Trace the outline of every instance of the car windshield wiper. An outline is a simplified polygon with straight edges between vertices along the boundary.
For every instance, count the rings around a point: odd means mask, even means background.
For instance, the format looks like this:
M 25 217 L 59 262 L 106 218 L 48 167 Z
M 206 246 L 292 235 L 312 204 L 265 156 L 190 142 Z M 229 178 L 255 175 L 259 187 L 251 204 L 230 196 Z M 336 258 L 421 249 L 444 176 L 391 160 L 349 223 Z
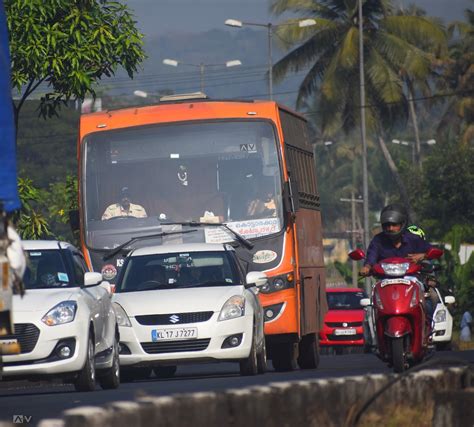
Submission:
M 120 252 L 127 246 L 139 240 L 151 239 L 161 237 L 178 234 L 185 234 L 197 231 L 198 230 L 184 230 L 186 231 L 163 232 L 155 234 L 143 236 L 134 237 L 105 254 L 102 259 L 105 261 L 113 257 Z
M 248 249 L 252 249 L 255 245 L 240 234 L 231 228 L 225 223 L 212 223 L 193 221 L 189 221 L 187 222 L 168 222 L 166 223 L 162 222 L 161 225 L 178 225 L 194 227 L 222 227 L 229 231 L 233 235 L 235 236 L 236 240 Z

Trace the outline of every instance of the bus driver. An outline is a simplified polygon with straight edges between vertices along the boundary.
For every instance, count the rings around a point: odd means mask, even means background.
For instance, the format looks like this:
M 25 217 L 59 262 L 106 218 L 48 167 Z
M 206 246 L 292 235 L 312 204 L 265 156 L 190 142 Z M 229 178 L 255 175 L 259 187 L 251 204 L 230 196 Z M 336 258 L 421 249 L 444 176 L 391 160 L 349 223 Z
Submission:
M 138 218 L 146 218 L 147 214 L 144 208 L 140 205 L 131 203 L 130 198 L 130 194 L 127 186 L 121 189 L 121 201 L 118 203 L 114 203 L 107 207 L 102 216 L 102 220 L 107 220 L 116 217 L 124 217 L 128 216 Z

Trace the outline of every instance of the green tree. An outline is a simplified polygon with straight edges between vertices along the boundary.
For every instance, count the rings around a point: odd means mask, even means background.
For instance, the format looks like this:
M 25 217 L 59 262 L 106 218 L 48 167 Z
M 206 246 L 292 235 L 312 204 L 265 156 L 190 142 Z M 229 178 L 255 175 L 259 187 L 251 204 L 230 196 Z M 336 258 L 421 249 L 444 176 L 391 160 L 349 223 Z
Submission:
M 20 236 L 24 239 L 39 239 L 51 236 L 51 232 L 48 222 L 42 212 L 41 207 L 44 203 L 45 199 L 45 193 L 34 186 L 32 181 L 27 178 L 18 178 L 18 184 L 19 196 L 21 201 L 22 207 L 19 212 L 16 213 L 13 220 L 19 232 Z
M 359 125 L 359 59 L 358 0 L 272 0 L 272 11 L 277 14 L 291 12 L 315 19 L 316 26 L 302 29 L 294 25 L 280 26 L 277 31 L 289 48 L 296 47 L 274 65 L 273 72 L 276 80 L 280 80 L 289 72 L 309 68 L 299 88 L 297 104 L 301 105 L 309 97 L 315 93 L 320 98 L 319 127 L 325 133 L 341 128 L 347 133 Z M 366 83 L 366 103 L 371 106 L 366 111 L 367 129 L 379 132 L 393 126 L 397 119 L 406 119 L 408 114 L 408 100 L 404 90 L 408 78 L 411 80 L 425 78 L 433 63 L 433 52 L 442 52 L 446 43 L 445 31 L 438 22 L 428 17 L 415 15 L 397 15 L 389 0 L 365 0 L 363 4 L 364 48 Z
M 136 29 L 133 17 L 126 6 L 118 2 L 105 0 L 4 0 L 9 30 L 12 70 L 12 84 L 20 94 L 20 99 L 14 106 L 15 117 L 17 128 L 19 113 L 26 99 L 43 83 L 47 88 L 47 93 L 41 97 L 40 112 L 44 117 L 50 117 L 58 112 L 61 105 L 71 99 L 82 99 L 88 94 L 95 95 L 94 87 L 101 78 L 113 76 L 119 66 L 123 67 L 131 79 L 145 57 L 141 33 Z
M 446 62 L 443 77 L 443 87 L 446 91 L 457 94 L 449 100 L 446 106 L 444 115 L 438 127 L 441 133 L 447 136 L 460 136 L 460 141 L 465 145 L 472 144 L 474 140 L 474 66 L 474 11 L 469 9 L 465 11 L 466 22 L 456 22 L 450 25 L 449 29 L 451 36 L 451 41 L 449 51 L 449 58 Z
M 436 144 L 429 158 L 425 160 L 423 170 L 422 191 L 416 194 L 420 211 L 420 216 L 423 227 L 427 229 L 431 239 L 440 239 L 455 226 L 464 226 L 473 230 L 474 218 L 474 194 L 472 190 L 474 186 L 474 147 L 466 147 L 458 144 L 457 140 L 453 139 L 442 144 Z M 473 233 L 464 232 L 464 241 L 474 241 Z

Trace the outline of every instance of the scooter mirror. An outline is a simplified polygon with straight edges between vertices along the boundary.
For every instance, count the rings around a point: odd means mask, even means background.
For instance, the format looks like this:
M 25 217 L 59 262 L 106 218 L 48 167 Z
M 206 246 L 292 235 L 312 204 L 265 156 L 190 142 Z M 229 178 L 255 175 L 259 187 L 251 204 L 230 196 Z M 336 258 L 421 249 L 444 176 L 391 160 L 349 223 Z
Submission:
M 427 251 L 426 255 L 426 258 L 429 259 L 436 259 L 440 258 L 443 254 L 445 252 L 441 249 L 437 248 L 431 248 Z
M 358 261 L 364 259 L 365 259 L 365 252 L 361 249 L 359 248 L 349 253 L 348 256 L 353 260 Z
M 454 304 L 455 302 L 455 297 L 453 296 L 446 296 L 444 299 L 445 304 Z
M 362 298 L 360 301 L 360 305 L 363 307 L 371 306 L 370 305 L 370 299 L 368 298 Z

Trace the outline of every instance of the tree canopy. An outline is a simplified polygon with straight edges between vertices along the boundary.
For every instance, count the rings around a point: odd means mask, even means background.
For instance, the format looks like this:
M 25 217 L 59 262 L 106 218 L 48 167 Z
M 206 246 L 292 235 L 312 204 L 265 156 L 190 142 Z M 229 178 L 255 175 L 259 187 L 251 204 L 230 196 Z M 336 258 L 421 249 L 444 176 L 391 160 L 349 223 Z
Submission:
M 131 79 L 145 57 L 143 48 L 142 35 L 137 29 L 132 15 L 126 6 L 118 2 L 105 0 L 4 0 L 9 30 L 12 70 L 12 84 L 20 94 L 20 101 L 14 105 L 17 124 L 19 111 L 27 98 L 43 83 L 47 88 L 41 99 L 40 112 L 45 118 L 56 114 L 61 104 L 71 99 L 82 99 L 88 94 L 94 95 L 94 86 L 101 78 L 112 76 L 121 65 Z

